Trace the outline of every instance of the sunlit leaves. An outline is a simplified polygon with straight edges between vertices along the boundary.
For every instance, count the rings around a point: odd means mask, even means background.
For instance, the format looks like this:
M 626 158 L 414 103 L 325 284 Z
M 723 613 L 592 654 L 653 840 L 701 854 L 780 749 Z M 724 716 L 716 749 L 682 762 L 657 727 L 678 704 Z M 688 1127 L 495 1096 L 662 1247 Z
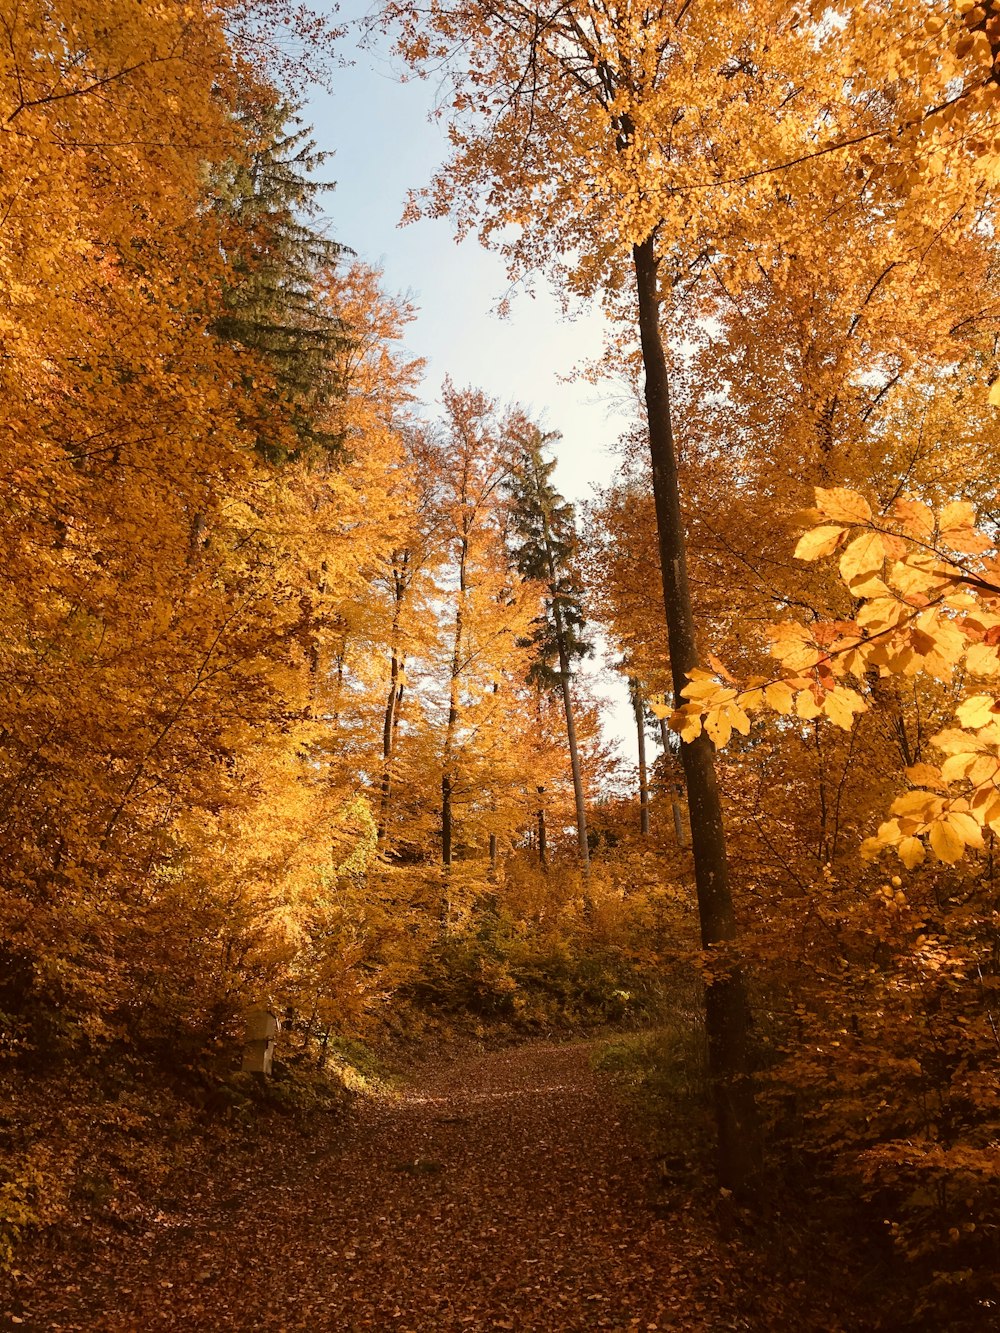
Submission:
M 810 624 L 787 622 L 772 628 L 769 647 L 783 674 L 775 681 L 750 680 L 741 690 L 731 678 L 699 670 L 683 692 L 688 704 L 672 719 L 685 740 L 699 733 L 701 718 L 719 747 L 727 743 L 738 720 L 768 709 L 808 723 L 823 717 L 847 731 L 867 708 L 871 678 L 927 674 L 949 684 L 961 667 L 971 676 L 992 677 L 1000 674 L 1000 584 L 993 561 L 971 569 L 951 554 L 980 555 L 992 549 L 993 540 L 975 527 L 975 509 L 966 501 L 949 502 L 936 514 L 920 501 L 897 498 L 885 518 L 876 518 L 864 497 L 842 488 L 816 488 L 816 515 L 830 521 L 808 531 L 795 548 L 799 559 L 818 560 L 840 551 L 838 574 L 859 604 L 853 620 Z M 969 694 L 956 708 L 959 729 L 945 730 L 932 740 L 945 756 L 940 768 L 924 762 L 907 769 L 915 788 L 893 803 L 893 815 L 866 844 L 866 854 L 894 845 L 907 866 L 918 865 L 925 836 L 936 859 L 950 865 L 982 844 L 982 829 L 1000 820 L 1000 698 L 982 692 Z M 952 792 L 952 783 L 964 784 L 964 790 Z M 844 684 L 852 677 L 858 688 Z

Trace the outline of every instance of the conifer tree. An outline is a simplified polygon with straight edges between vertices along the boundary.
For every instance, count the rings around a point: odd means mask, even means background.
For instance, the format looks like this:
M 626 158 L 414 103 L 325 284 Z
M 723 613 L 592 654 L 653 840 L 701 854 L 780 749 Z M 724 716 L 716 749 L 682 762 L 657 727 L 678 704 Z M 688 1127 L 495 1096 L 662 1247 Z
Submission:
M 256 430 L 256 448 L 268 462 L 277 462 L 315 446 L 334 451 L 342 444 L 336 431 L 329 429 L 329 406 L 342 392 L 335 370 L 339 350 L 348 336 L 337 311 L 319 297 L 322 280 L 349 250 L 323 233 L 319 197 L 333 186 L 313 177 L 331 154 L 319 151 L 291 107 L 278 100 L 270 88 L 246 92 L 237 117 L 246 150 L 217 173 L 214 185 L 215 206 L 229 222 L 222 233 L 230 276 L 223 290 L 222 310 L 213 324 L 217 336 L 255 353 L 272 377 L 272 393 L 291 431 L 287 438 L 278 438 L 261 423 Z
M 574 508 L 559 493 L 551 479 L 556 463 L 544 456 L 546 447 L 560 437 L 554 433 L 544 434 L 532 426 L 526 434 L 509 483 L 512 498 L 511 535 L 514 559 L 521 577 L 539 582 L 546 589 L 544 609 L 534 622 L 526 644 L 534 651 L 529 680 L 542 692 L 561 692 L 575 797 L 579 858 L 585 872 L 590 868 L 585 801 L 571 689 L 571 662 L 591 654 L 592 647 L 584 638 L 583 594 L 575 568 L 577 545 Z

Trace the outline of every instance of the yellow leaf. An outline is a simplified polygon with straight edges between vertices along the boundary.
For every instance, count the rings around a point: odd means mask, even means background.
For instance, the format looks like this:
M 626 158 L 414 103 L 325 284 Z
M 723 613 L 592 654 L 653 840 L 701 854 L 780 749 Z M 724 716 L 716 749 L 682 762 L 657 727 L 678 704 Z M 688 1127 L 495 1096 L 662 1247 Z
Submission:
M 922 789 L 907 791 L 894 800 L 890 808 L 892 813 L 898 816 L 917 819 L 923 822 L 928 822 L 936 816 L 942 805 L 941 797 Z
M 930 833 L 930 840 L 931 846 L 938 860 L 951 865 L 961 859 L 964 851 L 964 844 L 953 827 L 948 822 L 938 821 L 931 826 Z
M 942 537 L 947 533 L 956 529 L 964 529 L 972 527 L 975 522 L 975 510 L 972 504 L 966 501 L 956 501 L 944 506 L 939 515 L 939 526 Z
M 812 689 L 803 689 L 796 696 L 796 713 L 803 721 L 819 717 L 822 713 L 822 709 L 816 701 Z
M 732 725 L 728 715 L 728 710 L 714 710 L 705 720 L 705 730 L 719 751 L 723 749 L 728 743 L 732 733 Z
M 823 711 L 834 724 L 848 731 L 853 727 L 855 714 L 866 711 L 867 706 L 863 698 L 856 692 L 845 687 L 838 686 L 827 693 L 823 701 Z
M 744 735 L 749 735 L 751 728 L 750 720 L 745 711 L 737 705 L 733 704 L 726 710 L 729 721 L 734 729 Z
M 847 530 L 844 526 L 821 526 L 803 535 L 797 543 L 794 553 L 795 558 L 806 561 L 815 560 L 831 554 L 839 545 Z
M 926 504 L 910 499 L 897 499 L 892 506 L 892 516 L 908 535 L 921 539 L 926 539 L 932 535 L 934 527 L 933 511 Z
M 737 683 L 734 678 L 717 656 L 713 654 L 708 654 L 707 661 L 716 674 L 731 684 Z
M 966 656 L 966 667 L 971 673 L 984 676 L 991 676 L 1000 674 L 1000 655 L 996 647 L 990 646 L 983 643 L 977 643 L 970 647 Z
M 901 860 L 908 870 L 912 870 L 916 866 L 924 861 L 926 854 L 923 842 L 916 837 L 908 836 L 901 840 L 897 849 Z
M 851 525 L 868 523 L 872 516 L 871 509 L 863 497 L 853 491 L 838 487 L 827 489 L 816 487 L 815 494 L 817 506 L 823 517 L 839 522 Z
M 674 712 L 669 719 L 671 728 L 678 733 L 683 741 L 690 742 L 700 735 L 702 728 L 701 710 L 696 706 L 689 705 Z
M 956 710 L 956 715 L 964 727 L 971 729 L 977 729 L 985 726 L 996 719 L 997 711 L 997 704 L 994 698 L 988 695 L 975 695 L 964 701 Z
M 988 401 L 989 405 L 1000 406 L 1000 379 L 996 379 L 990 388 L 988 396 Z
M 967 751 L 950 755 L 945 759 L 941 767 L 942 775 L 946 781 L 951 782 L 971 776 L 971 771 L 983 756 Z
M 951 727 L 932 737 L 932 743 L 939 749 L 950 755 L 963 754 L 982 752 L 986 749 L 985 743 L 978 737 Z
M 861 535 L 853 540 L 844 551 L 839 566 L 841 575 L 845 583 L 853 590 L 855 583 L 862 583 L 880 573 L 885 559 L 885 547 L 880 534 L 868 532 Z
M 968 813 L 952 810 L 945 817 L 947 823 L 955 832 L 964 844 L 980 850 L 983 846 L 983 840 L 980 826 L 976 819 Z
M 934 766 L 924 762 L 920 762 L 905 768 L 906 775 L 910 782 L 916 786 L 932 787 L 940 790 L 944 789 L 941 770 Z
M 767 686 L 764 691 L 764 695 L 767 705 L 780 714 L 788 714 L 793 710 L 795 696 L 791 687 L 784 681 L 779 681 Z

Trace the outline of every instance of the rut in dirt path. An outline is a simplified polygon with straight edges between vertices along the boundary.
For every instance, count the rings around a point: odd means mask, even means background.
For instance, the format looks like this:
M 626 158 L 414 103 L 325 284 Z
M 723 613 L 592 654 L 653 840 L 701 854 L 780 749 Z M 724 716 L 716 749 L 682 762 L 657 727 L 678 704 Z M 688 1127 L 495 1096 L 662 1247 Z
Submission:
M 449 1333 L 453 1330 L 733 1330 L 750 1328 L 720 1270 L 718 1242 L 709 1224 L 687 1210 L 666 1217 L 649 1208 L 649 1161 L 608 1080 L 590 1069 L 591 1046 L 533 1044 L 416 1071 L 405 1092 L 361 1105 L 330 1142 L 262 1167 L 254 1181 L 242 1181 L 228 1208 L 189 1213 L 186 1227 L 124 1238 L 93 1258 L 91 1273 L 66 1274 L 61 1305 L 33 1327 L 69 1330 L 397 1330 L 401 1333 Z

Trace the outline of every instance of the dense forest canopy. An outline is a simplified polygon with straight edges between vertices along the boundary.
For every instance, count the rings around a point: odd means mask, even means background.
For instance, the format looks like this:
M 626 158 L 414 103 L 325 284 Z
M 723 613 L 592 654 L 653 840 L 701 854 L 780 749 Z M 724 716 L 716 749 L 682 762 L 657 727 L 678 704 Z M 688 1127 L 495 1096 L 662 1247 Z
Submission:
M 527 1033 L 683 1012 L 705 1040 L 704 1099 L 714 1112 L 721 1185 L 751 1202 L 770 1178 L 857 1197 L 910 1268 L 908 1319 L 972 1328 L 998 1296 L 1000 1216 L 1000 922 L 995 855 L 1000 826 L 1000 292 L 995 233 L 1000 131 L 1000 10 L 985 2 L 597 4 L 596 0 L 390 0 L 377 20 L 414 71 L 445 80 L 450 157 L 410 205 L 500 249 L 515 276 L 541 269 L 564 294 L 602 307 L 609 322 L 602 374 L 629 385 L 636 412 L 607 476 L 577 511 L 553 480 L 560 436 L 518 402 L 450 381 L 432 404 L 403 337 L 414 313 L 338 229 L 325 158 L 297 110 L 305 79 L 336 51 L 333 26 L 272 0 L 256 5 L 16 0 L 0 13 L 0 339 L 0 578 L 0 1027 L 4 1062 L 26 1080 L 70 1060 L 237 1050 L 247 1009 L 281 1014 L 288 1053 L 322 1066 L 332 1042 L 423 1030 L 430 1015 Z M 0 1255 L 64 1206 L 57 1170 L 34 1139 L 0 1167 Z M 635 711 L 635 757 L 613 753 L 585 662 L 595 637 L 608 644 Z

